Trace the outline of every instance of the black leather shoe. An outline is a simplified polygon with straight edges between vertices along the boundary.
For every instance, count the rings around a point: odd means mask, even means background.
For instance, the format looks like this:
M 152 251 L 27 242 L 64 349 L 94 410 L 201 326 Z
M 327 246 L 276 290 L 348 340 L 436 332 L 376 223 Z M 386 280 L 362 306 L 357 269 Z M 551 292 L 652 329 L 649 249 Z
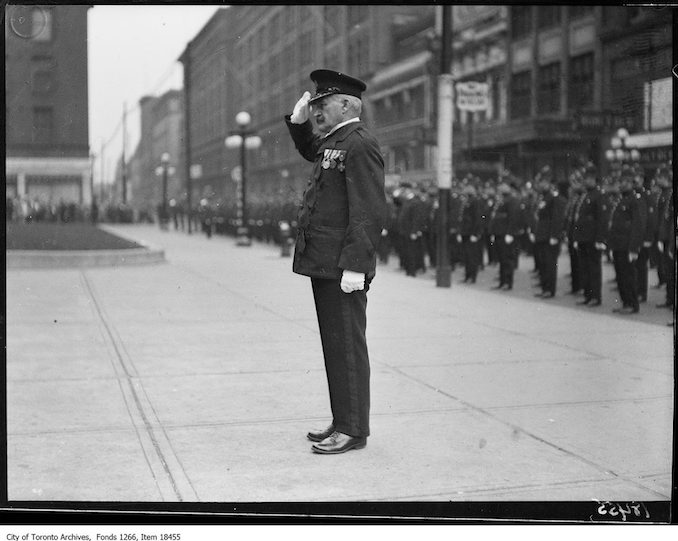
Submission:
M 321 431 L 320 430 L 316 431 L 308 431 L 307 438 L 311 441 L 316 442 L 320 442 L 322 441 L 334 433 L 335 429 L 334 424 L 331 424 L 325 429 Z
M 589 307 L 596 307 L 601 305 L 602 304 L 600 299 L 594 299 L 596 300 L 592 300 L 589 304 Z
M 619 313 L 623 315 L 625 315 L 634 314 L 639 312 L 639 308 L 635 307 L 626 307 L 628 308 L 623 308 Z
M 588 305 L 591 301 L 592 303 L 592 299 L 588 298 L 586 298 L 586 299 L 582 301 L 579 301 L 575 304 L 580 305 Z
M 491 287 L 490 289 L 497 290 L 502 289 L 504 286 L 504 284 L 499 284 L 499 285 Z
M 312 450 L 313 452 L 321 454 L 338 454 L 346 452 L 353 449 L 363 449 L 366 445 L 366 437 L 354 437 L 335 431 L 328 437 L 322 441 L 313 445 Z
M 541 298 L 546 299 L 554 298 L 555 296 L 555 294 L 551 292 L 545 292 L 542 296 Z
M 666 303 L 657 304 L 656 307 L 659 308 L 668 308 L 672 309 L 673 308 L 673 304 L 664 302 Z

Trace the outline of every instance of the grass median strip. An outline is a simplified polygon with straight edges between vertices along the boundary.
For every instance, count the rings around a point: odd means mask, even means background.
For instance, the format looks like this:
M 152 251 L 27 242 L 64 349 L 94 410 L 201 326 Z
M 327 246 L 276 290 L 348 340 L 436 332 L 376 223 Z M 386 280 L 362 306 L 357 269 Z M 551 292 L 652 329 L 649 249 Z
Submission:
M 91 224 L 77 223 L 64 224 L 60 223 L 26 223 L 6 222 L 6 250 L 115 250 L 138 249 L 144 247 L 134 242 L 121 238 L 102 230 Z

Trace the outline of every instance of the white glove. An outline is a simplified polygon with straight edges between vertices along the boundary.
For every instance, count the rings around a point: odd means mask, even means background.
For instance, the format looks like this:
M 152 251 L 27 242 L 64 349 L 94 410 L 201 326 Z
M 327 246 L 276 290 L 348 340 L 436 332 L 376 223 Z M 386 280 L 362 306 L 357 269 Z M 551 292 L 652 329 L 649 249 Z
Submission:
M 508 244 L 512 244 L 513 240 L 514 242 L 514 237 L 511 235 L 506 234 L 504 239 L 507 245 Z
M 595 245 L 596 249 L 603 251 L 606 250 L 606 246 L 604 243 L 600 242 L 596 242 Z
M 636 261 L 638 258 L 638 253 L 633 252 L 629 252 L 629 260 L 632 262 Z
M 575 250 L 578 249 L 578 242 L 576 241 L 573 242 L 573 247 Z
M 457 233 L 456 239 L 458 243 L 462 243 L 462 235 L 458 234 Z
M 658 241 L 657 243 L 657 247 L 660 253 L 663 253 L 664 251 L 664 244 L 662 241 Z
M 309 116 L 309 107 L 308 103 L 311 97 L 310 92 L 306 91 L 298 101 L 294 107 L 293 112 L 290 119 L 291 123 L 296 124 L 302 124 L 308 120 Z
M 553 246 L 557 245 L 558 243 L 558 239 L 554 238 L 550 238 L 549 241 L 550 245 Z
M 495 241 L 495 236 L 493 235 L 491 235 L 490 237 L 490 241 L 493 245 Z
M 528 237 L 529 235 L 530 242 L 534 243 L 536 239 L 534 233 L 529 233 Z
M 348 270 L 343 270 L 341 281 L 341 287 L 342 291 L 346 293 L 350 293 L 357 290 L 363 290 L 365 285 L 365 274 L 352 271 Z
M 469 240 L 473 243 L 477 242 L 478 241 L 478 237 L 474 235 L 470 235 Z
M 652 244 L 652 243 L 648 241 L 646 241 L 643 243 L 643 247 L 648 248 L 650 248 Z
M 386 229 L 382 229 L 381 236 L 383 237 L 388 236 L 388 230 Z

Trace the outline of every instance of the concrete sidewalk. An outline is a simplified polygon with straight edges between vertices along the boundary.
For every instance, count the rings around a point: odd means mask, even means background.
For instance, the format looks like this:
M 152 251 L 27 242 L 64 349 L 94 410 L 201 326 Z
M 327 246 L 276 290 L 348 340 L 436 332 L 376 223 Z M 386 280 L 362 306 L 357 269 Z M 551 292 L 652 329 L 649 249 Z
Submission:
M 455 283 L 451 289 L 436 288 L 430 277 L 409 280 L 392 265 L 380 268 L 369 295 L 368 330 L 372 370 L 372 433 L 366 449 L 337 456 L 313 455 L 304 434 L 310 427 L 323 427 L 329 421 L 329 403 L 310 282 L 291 272 L 291 261 L 272 246 L 235 247 L 234 239 L 160 231 L 148 225 L 114 226 L 117 233 L 165 249 L 166 264 L 84 269 L 7 270 L 8 495 L 10 500 L 54 500 L 204 502 L 315 501 L 667 500 L 671 495 L 673 396 L 673 327 L 667 327 L 668 311 L 654 323 L 618 317 Z

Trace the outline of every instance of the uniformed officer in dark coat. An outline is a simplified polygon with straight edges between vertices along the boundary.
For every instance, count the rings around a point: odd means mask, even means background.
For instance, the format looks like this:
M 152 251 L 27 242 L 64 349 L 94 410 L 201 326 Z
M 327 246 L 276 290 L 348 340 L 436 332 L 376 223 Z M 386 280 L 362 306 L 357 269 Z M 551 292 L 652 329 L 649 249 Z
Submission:
M 574 238 L 575 218 L 578 209 L 581 205 L 586 194 L 584 189 L 579 171 L 577 171 L 570 177 L 569 196 L 566 211 L 566 232 L 568 252 L 570 260 L 571 280 L 571 289 L 570 294 L 575 295 L 579 293 L 582 289 L 581 263 L 579 260 L 579 252 Z
M 582 171 L 584 194 L 575 211 L 574 224 L 572 234 L 577 251 L 580 271 L 580 279 L 584 294 L 584 299 L 577 303 L 583 305 L 600 306 L 602 299 L 602 253 L 606 247 L 604 243 L 607 229 L 607 208 L 600 188 L 598 175 L 594 166 L 590 164 Z
M 567 201 L 554 186 L 550 174 L 546 173 L 542 175 L 539 181 L 538 188 L 541 193 L 541 199 L 538 205 L 536 226 L 534 234 L 535 238 L 535 248 L 540 254 L 540 284 L 543 291 L 535 295 L 542 298 L 551 298 L 555 296 L 557 281 L 557 266 L 565 225 L 565 213 Z
M 513 279 L 518 257 L 517 237 L 520 225 L 520 215 L 519 202 L 512 192 L 511 186 L 503 182 L 497 189 L 498 198 L 493 209 L 490 220 L 489 231 L 499 262 L 499 284 L 492 289 L 512 290 L 513 286 Z
M 475 283 L 482 256 L 482 249 L 480 243 L 483 230 L 483 206 L 481 201 L 474 186 L 470 185 L 463 188 L 462 199 L 463 204 L 460 231 L 461 240 L 463 247 L 463 251 L 465 274 L 463 282 L 468 282 Z
M 297 149 L 304 158 L 314 164 L 298 218 L 298 231 L 292 270 L 311 279 L 329 387 L 330 401 L 333 419 L 327 429 L 309 432 L 307 436 L 314 443 L 312 450 L 317 453 L 335 454 L 365 447 L 369 432 L 369 416 L 370 398 L 369 388 L 370 368 L 365 334 L 366 322 L 367 290 L 376 270 L 376 248 L 387 217 L 387 208 L 384 187 L 384 162 L 376 140 L 360 121 L 361 95 L 366 88 L 366 83 L 342 73 L 324 69 L 313 71 L 310 76 L 316 86 L 315 96 L 305 92 L 285 121 Z M 313 128 L 309 114 L 313 115 L 317 132 Z
M 622 170 L 619 182 L 620 198 L 613 210 L 606 244 L 612 252 L 616 275 L 617 285 L 623 306 L 612 310 L 617 313 L 626 314 L 637 313 L 639 309 L 639 303 L 635 263 L 642 245 L 645 232 L 646 220 L 643 207 L 640 203 L 640 195 L 633 190 L 633 172 L 626 167 Z
M 643 208 L 643 212 L 646 217 L 646 224 L 641 247 L 636 262 L 636 270 L 637 288 L 640 302 L 647 301 L 649 282 L 648 284 L 650 250 L 654 240 L 654 236 L 657 224 L 656 213 L 656 207 L 654 202 L 652 193 L 644 185 L 644 177 L 640 171 L 634 171 L 634 190 L 639 197 L 638 202 Z
M 662 195 L 658 209 L 657 231 L 656 235 L 657 241 L 657 247 L 661 257 L 657 265 L 662 265 L 664 278 L 666 286 L 666 301 L 656 306 L 660 308 L 673 308 L 675 304 L 675 264 L 676 224 L 674 213 L 673 191 L 670 170 L 662 167 L 656 174 L 657 185 L 662 189 Z

